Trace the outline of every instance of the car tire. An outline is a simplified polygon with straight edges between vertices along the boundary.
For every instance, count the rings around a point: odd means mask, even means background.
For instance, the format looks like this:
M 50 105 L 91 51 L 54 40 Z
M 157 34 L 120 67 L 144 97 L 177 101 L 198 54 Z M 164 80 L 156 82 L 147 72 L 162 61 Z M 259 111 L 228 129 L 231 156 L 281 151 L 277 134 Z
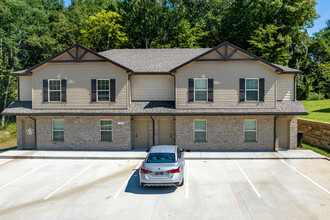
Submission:
M 181 184 L 180 182 L 179 186 L 183 186 L 184 184 L 184 179 L 183 177 Z

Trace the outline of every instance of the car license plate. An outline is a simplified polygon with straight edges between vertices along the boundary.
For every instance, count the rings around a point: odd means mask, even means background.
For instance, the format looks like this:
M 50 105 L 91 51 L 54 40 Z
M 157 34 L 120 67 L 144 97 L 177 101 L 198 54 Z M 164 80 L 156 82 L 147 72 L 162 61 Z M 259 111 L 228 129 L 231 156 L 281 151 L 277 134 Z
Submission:
M 158 176 L 162 176 L 163 174 L 163 172 L 155 172 L 155 175 Z

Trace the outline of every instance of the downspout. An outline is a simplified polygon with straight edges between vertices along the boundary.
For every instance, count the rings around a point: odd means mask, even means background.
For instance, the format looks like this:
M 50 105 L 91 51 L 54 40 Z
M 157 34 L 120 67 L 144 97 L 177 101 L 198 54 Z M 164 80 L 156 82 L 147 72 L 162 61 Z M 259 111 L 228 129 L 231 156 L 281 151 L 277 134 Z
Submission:
M 37 148 L 37 136 L 36 127 L 37 129 L 36 124 L 36 119 L 33 118 L 29 115 L 28 117 L 34 121 L 34 128 L 35 132 L 34 130 L 35 136 L 35 148 Z
M 294 90 L 293 93 L 294 91 L 293 97 L 293 101 L 296 101 L 296 80 L 297 74 L 295 74 L 294 78 L 294 82 L 293 87 L 294 85 Z
M 273 142 L 274 146 L 274 151 L 276 151 L 276 136 L 277 138 L 276 129 L 276 125 L 277 119 L 279 116 L 278 115 L 274 117 L 274 144 Z
M 153 144 L 151 145 L 155 145 L 155 122 L 152 116 L 150 116 L 152 120 L 153 125 L 152 126 L 152 130 Z

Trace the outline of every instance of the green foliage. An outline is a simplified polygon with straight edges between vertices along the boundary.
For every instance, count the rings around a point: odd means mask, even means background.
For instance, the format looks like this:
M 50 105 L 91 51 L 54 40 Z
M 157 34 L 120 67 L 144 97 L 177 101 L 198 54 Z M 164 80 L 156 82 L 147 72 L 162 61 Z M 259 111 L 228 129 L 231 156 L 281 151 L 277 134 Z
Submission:
M 0 128 L 0 131 L 6 131 L 10 133 L 10 135 L 16 135 L 17 131 L 16 130 L 16 122 L 15 118 L 10 118 L 12 119 L 8 120 L 3 128 Z
M 260 28 L 254 32 L 253 36 L 247 41 L 252 45 L 249 49 L 252 53 L 270 62 L 275 63 L 287 66 L 292 54 L 289 50 L 292 40 L 289 35 L 284 36 L 280 33 L 282 32 L 280 28 L 274 25 L 270 24 L 264 28 Z
M 86 23 L 84 27 L 81 31 L 80 41 L 88 47 L 96 51 L 102 51 L 106 50 L 110 48 L 120 48 L 127 40 L 126 34 L 122 32 L 122 28 L 123 28 L 120 24 L 121 20 L 121 16 L 115 12 L 107 12 L 104 10 L 94 16 L 90 16 Z
M 317 98 L 322 98 L 322 96 L 329 99 L 330 97 L 330 44 L 329 46 L 330 38 L 330 20 L 327 21 L 327 26 L 319 32 L 314 34 L 314 36 L 311 40 L 308 50 L 309 50 L 309 57 L 307 60 L 303 75 L 298 76 L 297 85 L 298 94 L 298 98 L 302 100 L 307 99 L 309 100 Z M 318 96 L 314 94 L 314 93 L 322 94 Z M 314 92 L 311 94 L 309 93 Z
M 324 96 L 324 94 L 320 93 L 310 92 L 308 95 L 306 100 L 321 100 L 325 99 Z

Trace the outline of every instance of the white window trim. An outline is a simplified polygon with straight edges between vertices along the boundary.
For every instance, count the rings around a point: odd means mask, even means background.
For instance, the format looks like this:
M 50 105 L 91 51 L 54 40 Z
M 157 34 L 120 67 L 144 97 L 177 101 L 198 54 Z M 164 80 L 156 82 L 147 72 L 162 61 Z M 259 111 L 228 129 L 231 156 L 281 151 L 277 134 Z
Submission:
M 194 132 L 193 133 L 193 142 L 200 143 L 204 143 L 208 141 L 207 128 L 207 120 L 205 119 L 195 119 L 193 123 Z M 195 133 L 196 131 L 199 132 L 205 132 L 206 136 L 206 137 L 205 141 L 195 141 Z M 195 128 L 195 121 L 205 121 L 206 123 L 206 129 L 204 130 L 196 130 Z
M 110 102 L 110 79 L 97 79 L 96 82 L 96 101 L 99 102 Z M 98 98 L 98 91 L 108 91 L 109 93 L 109 101 L 99 101 Z M 102 81 L 100 80 L 107 80 L 109 85 L 109 90 L 99 90 L 98 87 L 98 81 Z
M 113 140 L 113 120 L 111 119 L 101 119 L 100 122 L 100 140 L 103 142 L 112 142 Z M 111 141 L 103 141 L 102 138 L 102 131 L 111 131 L 111 135 L 112 133 L 111 137 Z M 101 121 L 111 121 L 111 129 L 109 130 L 102 130 Z
M 256 143 L 258 139 L 258 124 L 257 119 L 244 119 L 243 128 L 243 132 L 244 130 L 243 135 L 243 142 L 248 143 Z M 245 138 L 245 131 L 255 131 L 253 130 L 245 130 L 245 121 L 255 121 L 256 123 L 256 131 L 255 129 L 256 135 L 256 140 L 254 141 L 246 141 Z
M 65 133 L 64 128 L 64 119 L 52 119 L 52 141 L 59 142 L 63 142 L 64 140 L 64 139 L 63 137 L 63 141 L 55 140 L 54 139 L 54 131 L 63 131 L 63 133 Z M 53 129 L 53 125 L 54 121 L 61 121 L 59 120 L 63 121 L 63 130 L 55 130 Z
M 259 78 L 245 78 L 245 102 L 259 102 Z M 247 89 L 246 82 L 247 84 L 247 80 L 257 80 L 258 82 L 257 84 L 258 88 L 256 89 Z M 247 100 L 246 96 L 247 92 L 248 91 L 257 91 L 257 100 Z
M 208 102 L 208 78 L 194 78 L 194 102 Z M 197 91 L 206 91 L 206 100 L 204 101 L 196 101 L 196 95 L 195 93 L 196 89 L 195 90 L 196 81 L 195 83 L 196 79 L 199 80 L 201 79 L 206 80 L 206 89 L 197 89 Z
M 61 79 L 48 79 L 48 102 L 54 102 L 56 103 L 61 102 L 62 98 L 62 86 Z M 58 92 L 60 92 L 60 100 L 58 101 L 51 101 L 50 98 L 50 93 L 51 91 L 56 92 L 60 91 Z M 54 90 L 50 90 L 50 81 L 60 81 L 60 90 Z

